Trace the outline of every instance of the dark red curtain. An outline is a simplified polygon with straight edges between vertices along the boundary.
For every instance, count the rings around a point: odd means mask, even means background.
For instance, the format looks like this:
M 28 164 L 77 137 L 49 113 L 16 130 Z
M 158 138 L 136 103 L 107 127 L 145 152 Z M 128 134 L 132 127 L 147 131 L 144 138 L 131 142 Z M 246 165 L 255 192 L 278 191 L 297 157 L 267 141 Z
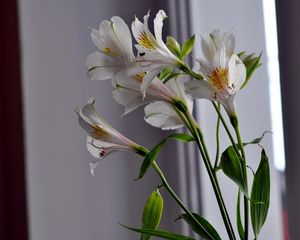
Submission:
M 0 81 L 0 102 L 1 106 L 0 111 L 0 240 L 28 240 L 26 208 L 25 173 L 24 157 L 23 136 L 22 105 L 21 80 L 20 67 L 20 49 L 17 0 L 0 1 L 0 4 Z

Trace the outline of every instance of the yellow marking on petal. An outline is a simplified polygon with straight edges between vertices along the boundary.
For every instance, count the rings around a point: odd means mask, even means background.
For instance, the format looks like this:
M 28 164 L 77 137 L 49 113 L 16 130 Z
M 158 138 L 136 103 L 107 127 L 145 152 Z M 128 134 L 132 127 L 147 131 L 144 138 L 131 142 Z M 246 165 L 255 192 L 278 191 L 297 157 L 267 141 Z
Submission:
M 149 39 L 146 33 L 145 32 L 141 32 L 138 38 L 137 39 L 138 43 L 142 46 L 148 49 L 155 49 L 155 47 Z M 156 41 L 154 37 L 152 36 L 150 37 L 153 39 L 150 39 L 154 42 Z
M 228 87 L 228 69 L 226 68 L 216 68 L 208 74 L 208 77 L 214 86 L 219 90 L 226 90 Z
M 134 79 L 140 83 L 142 82 L 145 75 L 146 75 L 143 71 L 142 73 L 136 74 L 134 77 Z
M 108 47 L 106 47 L 102 49 L 102 52 L 108 55 L 114 56 L 118 55 L 118 53 L 114 51 L 110 48 Z
M 90 135 L 91 135 L 92 138 L 102 140 L 104 141 L 108 139 L 109 135 L 107 131 L 103 128 L 97 125 L 93 125 L 93 130 L 95 131 L 92 131 Z

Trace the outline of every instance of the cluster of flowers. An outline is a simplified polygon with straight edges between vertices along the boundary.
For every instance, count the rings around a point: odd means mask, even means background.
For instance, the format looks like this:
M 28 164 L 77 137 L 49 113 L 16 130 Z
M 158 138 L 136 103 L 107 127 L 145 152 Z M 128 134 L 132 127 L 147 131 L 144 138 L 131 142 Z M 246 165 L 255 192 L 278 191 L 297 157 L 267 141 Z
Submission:
M 270 182 L 268 160 L 263 148 L 258 169 L 255 173 L 250 196 L 248 190 L 247 165 L 244 147 L 249 144 L 258 144 L 263 136 L 248 143 L 243 142 L 239 130 L 235 102 L 235 97 L 238 91 L 245 86 L 255 69 L 260 66 L 260 57 L 253 54 L 247 55 L 243 52 L 237 53 L 235 49 L 235 39 L 232 33 L 216 30 L 208 34 L 204 34 L 201 39 L 203 59 L 196 59 L 196 65 L 192 68 L 185 62 L 185 58 L 190 54 L 194 47 L 195 35 L 188 39 L 181 45 L 172 37 L 168 35 L 166 43 L 162 39 L 163 20 L 167 17 L 164 11 L 160 9 L 154 19 L 154 35 L 149 29 L 148 25 L 149 13 L 145 15 L 143 23 L 136 17 L 131 26 L 132 33 L 122 18 L 116 16 L 101 22 L 98 29 L 92 29 L 91 34 L 92 39 L 98 50 L 87 57 L 86 62 L 89 78 L 93 80 L 104 80 L 111 79 L 113 88 L 112 93 L 116 102 L 124 106 L 124 114 L 128 114 L 140 106 L 145 105 L 145 121 L 151 125 L 166 130 L 171 130 L 186 126 L 190 134 L 179 133 L 171 134 L 160 142 L 150 151 L 127 138 L 112 127 L 96 112 L 94 99 L 90 99 L 87 105 L 76 109 L 80 125 L 88 133 L 87 142 L 87 148 L 97 160 L 90 163 L 92 175 L 100 159 L 116 151 L 129 151 L 137 153 L 144 158 L 138 178 L 142 178 L 151 165 L 161 178 L 162 184 L 159 188 L 164 187 L 184 211 L 180 218 L 185 219 L 195 232 L 206 239 L 221 240 L 217 232 L 207 220 L 189 210 L 176 195 L 170 186 L 155 160 L 160 150 L 167 139 L 176 139 L 184 142 L 195 141 L 206 167 L 227 232 L 230 240 L 235 240 L 235 234 L 220 189 L 216 172 L 221 169 L 239 188 L 240 192 L 244 194 L 244 230 L 242 225 L 238 224 L 239 234 L 241 239 L 248 240 L 249 198 L 253 231 L 256 239 L 265 220 L 268 212 L 270 189 Z M 192 114 L 194 98 L 204 98 L 212 102 L 221 121 L 231 142 L 230 146 L 219 157 L 219 144 L 217 144 L 217 154 L 214 166 L 212 165 L 202 132 Z M 144 234 L 141 239 L 149 239 L 151 235 L 169 237 L 168 239 L 188 239 L 184 237 L 178 238 L 178 235 L 154 230 L 158 227 L 162 211 L 162 199 L 157 188 L 150 197 L 144 209 L 142 229 L 130 229 Z M 236 141 L 232 136 L 216 102 L 223 106 L 229 117 L 236 134 Z M 237 210 L 238 223 L 241 222 L 239 202 Z M 134 55 L 132 42 L 132 34 L 136 42 Z M 217 136 L 219 133 L 219 124 L 217 124 Z
M 240 58 L 245 53 L 235 54 L 235 39 L 232 33 L 216 30 L 209 34 L 203 34 L 201 43 L 204 59 L 196 59 L 196 66 L 193 71 L 184 61 L 184 57 L 192 51 L 195 37 L 187 40 L 181 48 L 174 38 L 168 36 L 166 44 L 162 38 L 163 21 L 167 17 L 164 11 L 160 9 L 154 20 L 154 34 L 150 32 L 148 25 L 149 13 L 144 16 L 144 23 L 136 17 L 131 26 L 133 36 L 136 41 L 135 47 L 138 52 L 135 56 L 132 43 L 132 36 L 129 28 L 122 18 L 116 16 L 101 22 L 98 29 L 91 29 L 91 37 L 98 50 L 87 57 L 86 62 L 89 78 L 93 80 L 103 80 L 112 79 L 113 95 L 116 102 L 124 106 L 124 115 L 145 104 L 145 119 L 147 123 L 164 130 L 181 128 L 184 123 L 180 111 L 177 107 L 179 103 L 187 108 L 190 113 L 193 108 L 193 98 L 203 98 L 218 102 L 222 104 L 230 116 L 234 116 L 236 112 L 235 107 L 235 97 L 237 92 L 246 81 L 246 67 Z M 98 115 L 94 108 L 94 102 L 92 98 L 87 105 L 77 111 L 81 125 L 88 132 L 87 146 L 94 157 L 101 158 L 116 150 L 138 151 L 139 146 L 115 130 Z

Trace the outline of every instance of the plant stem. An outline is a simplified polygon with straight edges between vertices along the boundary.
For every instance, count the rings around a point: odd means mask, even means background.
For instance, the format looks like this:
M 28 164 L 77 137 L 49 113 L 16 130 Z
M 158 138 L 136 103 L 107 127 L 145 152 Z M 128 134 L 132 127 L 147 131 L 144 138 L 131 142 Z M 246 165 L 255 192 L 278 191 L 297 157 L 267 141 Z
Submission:
M 183 111 L 185 116 L 189 123 L 190 128 L 189 129 L 191 133 L 192 133 L 196 140 L 197 145 L 204 161 L 205 166 L 209 176 L 217 201 L 223 220 L 230 240 L 236 240 L 234 232 L 228 213 L 222 196 L 217 179 L 210 161 L 209 156 L 205 142 L 201 131 L 196 122 L 189 112 L 187 108 L 183 106 L 182 105 L 180 111 Z
M 220 152 L 220 143 L 219 138 L 220 122 L 220 118 L 218 115 L 216 130 L 216 153 L 215 160 L 214 169 L 216 173 L 217 166 L 218 168 L 218 163 Z M 220 103 L 218 103 L 218 108 L 220 112 Z
M 220 111 L 220 110 L 215 102 L 212 102 L 213 105 L 217 113 L 219 118 L 221 121 L 228 136 L 235 151 L 239 158 L 242 159 L 242 157 L 239 150 L 238 149 L 236 145 L 236 143 L 228 127 L 226 122 L 223 117 Z
M 238 142 L 240 150 L 241 148 L 242 158 L 243 158 L 241 162 L 242 163 L 244 179 L 245 179 L 246 186 L 248 186 L 247 179 L 247 169 L 246 158 L 243 143 L 240 133 L 239 128 L 238 122 L 238 118 L 235 116 L 230 118 L 233 127 L 234 127 L 236 135 Z M 246 196 L 244 196 L 244 221 L 245 227 L 244 225 L 245 230 L 245 234 L 244 239 L 247 240 L 248 240 L 248 234 L 249 216 L 249 204 L 248 200 Z

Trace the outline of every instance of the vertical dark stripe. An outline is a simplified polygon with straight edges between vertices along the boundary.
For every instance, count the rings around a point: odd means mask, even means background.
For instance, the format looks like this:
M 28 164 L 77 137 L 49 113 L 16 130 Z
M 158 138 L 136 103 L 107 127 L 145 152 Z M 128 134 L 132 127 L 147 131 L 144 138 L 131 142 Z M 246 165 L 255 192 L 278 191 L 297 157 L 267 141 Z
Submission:
M 300 20 L 299 16 L 300 6 L 300 1 L 296 0 L 277 0 L 277 13 L 279 36 L 279 54 L 281 75 L 281 79 L 283 106 L 285 140 L 286 158 L 286 179 L 287 193 L 288 213 L 290 234 L 291 239 L 300 239 L 299 217 L 300 215 L 300 193 L 299 189 L 300 177 L 300 147 L 299 143 L 300 131 L 300 76 L 299 72 L 300 40 Z
M 0 239 L 7 240 L 27 240 L 27 234 L 26 200 L 25 183 L 25 179 L 23 139 L 22 105 L 21 86 L 20 61 L 19 40 L 17 0 L 11 0 L 9 1 L 1 1 L 0 6 L 0 26 L 1 31 L 0 46 L 1 51 L 0 64 L 0 97 L 1 101 L 0 132 Z

